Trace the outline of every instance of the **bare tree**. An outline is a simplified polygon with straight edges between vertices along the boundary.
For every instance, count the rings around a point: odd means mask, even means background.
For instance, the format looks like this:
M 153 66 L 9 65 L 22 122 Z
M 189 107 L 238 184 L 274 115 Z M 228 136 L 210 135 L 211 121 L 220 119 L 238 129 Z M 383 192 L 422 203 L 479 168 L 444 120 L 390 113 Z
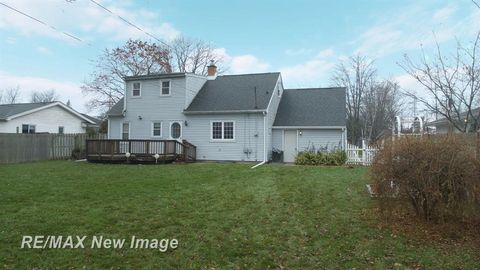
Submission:
M 106 49 L 96 62 L 96 71 L 91 75 L 91 79 L 84 83 L 81 88 L 83 93 L 91 97 L 87 104 L 92 109 L 97 109 L 105 111 L 112 107 L 124 94 L 124 83 L 123 78 L 129 76 L 146 75 L 156 73 L 164 73 L 172 71 L 170 64 L 169 51 L 163 46 L 138 40 L 128 40 L 123 46 L 112 49 Z
M 472 0 L 473 4 L 480 9 L 480 5 L 477 1 L 473 0 Z
M 365 93 L 373 86 L 376 74 L 376 70 L 373 65 L 373 62 L 362 56 L 358 55 L 353 57 L 350 57 L 348 61 L 340 63 L 337 67 L 332 78 L 333 83 L 339 86 L 347 87 L 346 97 L 347 95 L 347 131 L 348 139 L 351 143 L 358 144 L 362 138 L 362 120 L 361 115 L 364 98 Z
M 1 90 L 0 93 L 0 104 L 11 104 L 18 103 L 20 99 L 20 95 L 19 88 L 17 85 L 17 87 L 13 87 L 5 90 Z
M 401 99 L 399 85 L 395 82 L 387 80 L 379 82 L 375 82 L 370 89 L 366 90 L 362 104 L 361 118 L 363 122 L 363 134 L 366 139 L 370 141 L 376 141 L 384 130 L 389 130 L 393 125 L 395 117 L 400 113 L 401 107 Z
M 60 98 L 59 97 L 55 90 L 53 89 L 49 90 L 41 91 L 36 91 L 32 92 L 30 100 L 30 102 L 35 103 L 43 103 L 56 101 Z
M 171 44 L 169 48 L 172 58 L 172 67 L 179 72 L 187 72 L 202 75 L 206 75 L 207 71 L 207 67 L 212 59 L 217 66 L 222 64 L 223 60 L 221 56 L 215 54 L 213 47 L 204 41 L 192 39 L 181 36 L 175 39 Z M 217 69 L 221 72 L 222 66 Z
M 477 130 L 480 126 L 480 110 L 475 109 L 480 106 L 480 63 L 478 63 L 480 46 L 480 32 L 478 32 L 472 46 L 465 47 L 458 43 L 456 51 L 453 55 L 447 56 L 443 54 L 437 42 L 436 47 L 436 52 L 432 60 L 428 60 L 424 51 L 422 50 L 422 59 L 418 62 L 414 62 L 406 54 L 403 62 L 398 64 L 419 83 L 420 83 L 426 91 L 425 95 L 419 95 L 411 91 L 406 92 L 407 95 L 418 98 L 416 99 L 432 112 L 442 116 L 456 129 L 464 133 L 473 130 Z

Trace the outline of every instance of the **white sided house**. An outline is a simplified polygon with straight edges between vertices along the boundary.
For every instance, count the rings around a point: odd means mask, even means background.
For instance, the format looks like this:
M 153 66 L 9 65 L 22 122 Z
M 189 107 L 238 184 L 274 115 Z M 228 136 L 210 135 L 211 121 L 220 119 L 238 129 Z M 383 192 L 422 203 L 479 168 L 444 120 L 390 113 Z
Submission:
M 207 77 L 186 73 L 173 73 L 126 77 L 125 82 L 126 95 L 108 112 L 108 139 L 185 140 L 196 146 L 196 159 L 203 160 L 249 161 L 264 162 L 271 160 L 273 150 L 284 151 L 284 162 L 293 162 L 297 152 L 309 149 L 344 149 L 346 133 L 345 88 L 284 89 L 280 73 L 266 73 L 217 76 L 215 65 L 209 65 Z
M 0 105 L 0 133 L 85 133 L 88 127 L 95 127 L 97 124 L 93 118 L 80 113 L 60 102 L 49 102 L 47 103 L 24 103 Z

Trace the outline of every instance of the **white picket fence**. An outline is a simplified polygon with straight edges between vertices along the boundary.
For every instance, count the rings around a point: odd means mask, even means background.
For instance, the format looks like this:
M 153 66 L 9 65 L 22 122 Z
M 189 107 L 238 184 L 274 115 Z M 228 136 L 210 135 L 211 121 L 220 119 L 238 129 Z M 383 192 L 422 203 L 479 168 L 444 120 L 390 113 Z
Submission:
M 347 164 L 368 166 L 372 163 L 375 156 L 378 151 L 378 149 L 374 147 L 370 146 L 369 146 L 364 142 L 366 141 L 362 141 L 362 147 L 359 147 L 355 145 L 349 144 L 347 144 L 346 151 L 348 159 L 347 160 Z

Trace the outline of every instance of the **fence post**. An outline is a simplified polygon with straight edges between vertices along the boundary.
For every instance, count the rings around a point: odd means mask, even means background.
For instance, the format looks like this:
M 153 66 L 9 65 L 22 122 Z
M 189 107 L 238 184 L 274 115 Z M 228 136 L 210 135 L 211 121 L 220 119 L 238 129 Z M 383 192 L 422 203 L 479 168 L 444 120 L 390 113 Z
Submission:
M 365 140 L 362 139 L 362 161 L 363 165 L 366 165 L 367 159 L 367 153 L 365 145 Z

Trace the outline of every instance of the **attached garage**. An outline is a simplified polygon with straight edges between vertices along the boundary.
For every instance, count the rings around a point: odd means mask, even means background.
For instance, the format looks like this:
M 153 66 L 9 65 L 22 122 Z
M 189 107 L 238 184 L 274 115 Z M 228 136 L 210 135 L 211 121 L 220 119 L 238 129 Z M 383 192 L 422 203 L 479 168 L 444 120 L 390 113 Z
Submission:
M 283 151 L 283 162 L 293 162 L 298 152 L 311 150 L 316 151 L 320 150 L 325 151 L 330 151 L 338 149 L 345 149 L 346 141 L 346 127 L 345 88 L 317 88 L 313 89 L 285 89 L 272 130 L 272 145 L 273 151 Z

